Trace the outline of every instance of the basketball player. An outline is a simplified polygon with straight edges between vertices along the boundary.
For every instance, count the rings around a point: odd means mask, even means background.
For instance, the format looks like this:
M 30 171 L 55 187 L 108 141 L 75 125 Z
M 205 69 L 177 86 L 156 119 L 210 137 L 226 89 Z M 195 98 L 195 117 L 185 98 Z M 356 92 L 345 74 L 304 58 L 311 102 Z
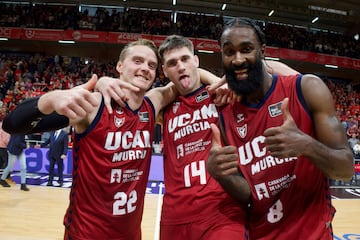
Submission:
M 262 62 L 265 48 L 265 36 L 253 20 L 245 18 L 235 18 L 225 27 L 221 37 L 221 45 L 222 59 L 229 88 L 242 97 L 242 101 L 230 104 L 221 111 L 221 121 L 227 141 L 231 146 L 221 147 L 220 132 L 216 125 L 212 125 L 214 136 L 210 157 L 207 162 L 207 170 L 232 194 L 240 189 L 226 181 L 228 173 L 236 173 L 240 170 L 251 187 L 251 207 L 249 213 L 249 229 L 250 239 L 334 239 L 331 224 L 335 211 L 331 203 L 329 179 L 350 179 L 353 175 L 353 158 L 341 124 L 336 117 L 332 95 L 322 80 L 314 75 L 277 76 L 268 74 Z
M 245 211 L 242 205 L 223 190 L 220 184 L 206 172 L 205 163 L 208 157 L 211 146 L 212 133 L 209 124 L 218 122 L 218 112 L 211 95 L 202 84 L 197 70 L 199 66 L 198 56 L 194 55 L 194 47 L 190 40 L 181 36 L 173 35 L 166 38 L 159 48 L 159 52 L 162 62 L 163 72 L 176 87 L 180 94 L 173 103 L 168 105 L 164 110 L 163 116 L 164 166 L 164 180 L 166 189 L 163 200 L 160 230 L 160 239 L 165 240 L 169 239 L 178 240 L 186 239 L 191 240 L 205 239 L 209 240 L 228 239 L 247 239 L 247 232 L 245 228 Z M 245 180 L 238 186 L 243 189 L 242 202 L 248 202 L 249 196 L 249 189 Z
M 4 130 L 16 129 L 15 125 L 22 121 L 29 131 L 44 130 L 40 128 L 59 127 L 55 124 L 51 125 L 44 115 L 54 113 L 61 114 L 68 118 L 75 131 L 73 138 L 73 179 L 70 196 L 70 203 L 64 218 L 65 232 L 64 239 L 106 239 L 141 240 L 141 224 L 145 193 L 150 167 L 153 133 L 155 118 L 162 106 L 175 99 L 175 93 L 170 86 L 162 87 L 163 91 L 150 91 L 145 98 L 145 93 L 152 85 L 155 78 L 158 62 L 158 55 L 156 47 L 151 40 L 138 40 L 127 45 L 122 51 L 116 68 L 121 78 L 116 80 L 134 86 L 129 89 L 124 89 L 127 99 L 125 107 L 115 104 L 111 106 L 116 110 L 110 114 L 105 108 L 102 95 L 98 92 L 92 93 L 82 87 L 75 88 L 68 90 L 58 90 L 46 93 L 36 101 L 30 101 L 26 104 L 22 105 L 4 120 Z M 96 76 L 85 87 L 91 89 L 95 83 Z M 34 122 L 34 116 L 40 119 Z M 18 120 L 14 124 L 11 120 Z M 35 126 L 31 129 L 30 125 Z

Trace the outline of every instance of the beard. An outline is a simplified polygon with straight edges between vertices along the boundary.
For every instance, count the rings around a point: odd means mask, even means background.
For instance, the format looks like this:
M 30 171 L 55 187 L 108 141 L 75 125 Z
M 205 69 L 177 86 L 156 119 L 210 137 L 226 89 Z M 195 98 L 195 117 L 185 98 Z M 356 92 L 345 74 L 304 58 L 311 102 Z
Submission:
M 234 66 L 232 63 L 230 67 L 224 67 L 226 79 L 228 84 L 229 88 L 233 91 L 238 95 L 247 95 L 252 93 L 259 89 L 263 83 L 264 79 L 263 64 L 260 56 L 258 56 L 255 63 L 253 64 L 246 62 L 239 66 Z M 245 80 L 237 80 L 235 71 L 241 69 L 248 69 L 248 78 Z

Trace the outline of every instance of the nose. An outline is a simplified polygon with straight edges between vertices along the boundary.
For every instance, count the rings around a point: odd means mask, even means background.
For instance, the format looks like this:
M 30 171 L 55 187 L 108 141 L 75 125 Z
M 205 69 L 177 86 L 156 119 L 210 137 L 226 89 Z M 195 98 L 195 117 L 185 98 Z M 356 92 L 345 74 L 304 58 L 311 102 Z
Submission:
M 150 67 L 148 63 L 144 62 L 145 63 L 141 64 L 141 69 L 142 71 L 146 71 L 146 72 L 150 71 Z
M 185 64 L 180 60 L 178 60 L 177 63 L 177 67 L 179 71 L 181 71 L 185 70 Z
M 240 65 L 244 63 L 245 61 L 245 59 L 239 51 L 237 51 L 233 60 L 232 59 L 232 64 L 235 65 Z

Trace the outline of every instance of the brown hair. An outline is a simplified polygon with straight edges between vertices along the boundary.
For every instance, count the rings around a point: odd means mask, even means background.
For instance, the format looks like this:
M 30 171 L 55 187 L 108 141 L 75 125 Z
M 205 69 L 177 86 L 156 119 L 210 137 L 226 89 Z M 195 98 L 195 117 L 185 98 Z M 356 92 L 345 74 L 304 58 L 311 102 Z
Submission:
M 194 48 L 193 44 L 190 39 L 187 38 L 182 36 L 176 35 L 171 35 L 167 37 L 160 46 L 159 49 L 159 54 L 162 61 L 164 61 L 164 53 L 174 49 L 179 49 L 184 47 L 188 48 L 194 55 Z

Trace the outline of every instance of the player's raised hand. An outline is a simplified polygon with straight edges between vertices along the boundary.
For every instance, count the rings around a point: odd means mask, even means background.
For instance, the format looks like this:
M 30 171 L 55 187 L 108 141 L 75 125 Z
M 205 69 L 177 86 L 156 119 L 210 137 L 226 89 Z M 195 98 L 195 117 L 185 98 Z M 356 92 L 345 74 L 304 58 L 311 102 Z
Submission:
M 129 97 L 123 89 L 127 89 L 131 91 L 136 92 L 140 90 L 139 88 L 134 86 L 127 82 L 121 80 L 117 78 L 107 77 L 101 77 L 96 84 L 95 89 L 95 91 L 97 91 L 101 92 L 104 98 L 104 102 L 107 109 L 109 113 L 112 113 L 111 100 L 112 99 L 116 102 L 121 106 L 123 107 L 125 106 L 125 102 L 128 101 Z
M 47 93 L 41 96 L 38 102 L 38 107 L 41 112 L 45 114 L 49 114 L 53 112 L 56 112 L 61 115 L 68 117 L 70 122 L 75 122 L 79 120 L 84 118 L 87 114 L 91 113 L 97 108 L 99 104 L 97 99 L 91 91 L 93 88 L 97 80 L 97 76 L 94 74 L 90 80 L 86 83 L 73 88 L 68 90 L 55 90 Z
M 224 85 L 225 83 L 226 85 L 226 80 L 225 76 L 223 76 L 220 81 L 218 81 L 214 83 L 213 83 L 207 87 L 207 90 L 211 92 L 213 92 L 218 88 Z
M 237 96 L 233 91 L 228 88 L 228 85 L 227 85 L 225 76 L 223 76 L 220 81 L 214 83 L 208 86 L 207 85 L 207 89 L 211 94 L 215 94 L 214 102 L 216 106 L 222 106 L 235 101 L 239 101 L 241 100 L 241 96 Z
M 303 133 L 297 126 L 293 119 L 288 107 L 289 99 L 285 98 L 282 103 L 281 108 L 282 113 L 283 117 L 283 123 L 281 126 L 269 128 L 264 131 L 265 141 L 266 146 L 267 144 L 267 150 L 275 157 L 298 157 L 306 146 L 306 142 L 309 136 Z
M 206 167 L 211 176 L 218 180 L 229 175 L 238 173 L 238 157 L 236 147 L 232 146 L 227 146 L 223 147 L 221 141 L 220 130 L 215 124 L 211 124 L 212 134 L 213 132 L 212 144 L 209 157 L 206 163 Z
M 93 91 L 96 84 L 98 80 L 98 78 L 96 74 L 93 74 L 90 80 L 89 80 L 85 83 L 77 86 L 73 88 L 81 88 L 85 89 L 89 91 Z

